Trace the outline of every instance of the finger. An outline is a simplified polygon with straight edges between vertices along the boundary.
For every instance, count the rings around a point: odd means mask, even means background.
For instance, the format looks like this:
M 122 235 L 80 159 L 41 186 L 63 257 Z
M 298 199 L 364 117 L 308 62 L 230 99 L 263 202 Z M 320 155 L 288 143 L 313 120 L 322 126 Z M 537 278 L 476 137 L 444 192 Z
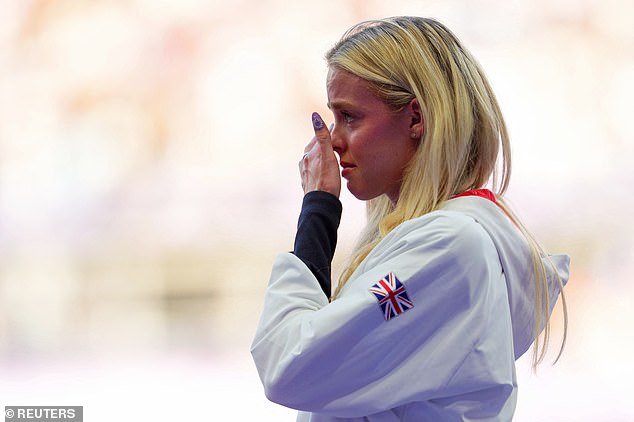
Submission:
M 318 142 L 317 141 L 316 137 L 313 137 L 309 143 L 308 143 L 304 149 L 304 153 L 306 153 L 313 149 L 314 145 Z
M 330 142 L 330 132 L 327 128 L 324 122 L 319 113 L 315 112 L 312 115 L 312 122 L 316 137 L 319 142 Z

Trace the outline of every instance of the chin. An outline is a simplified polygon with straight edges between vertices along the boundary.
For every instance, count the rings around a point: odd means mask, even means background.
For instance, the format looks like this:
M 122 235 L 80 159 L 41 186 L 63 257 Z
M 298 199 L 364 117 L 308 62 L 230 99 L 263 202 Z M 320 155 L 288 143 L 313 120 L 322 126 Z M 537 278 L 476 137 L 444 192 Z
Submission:
M 381 194 L 382 193 L 378 193 L 365 191 L 361 189 L 355 189 L 355 187 L 350 185 L 350 183 L 348 183 L 347 187 L 349 191 L 355 198 L 359 200 L 366 201 L 374 199 L 380 196 Z

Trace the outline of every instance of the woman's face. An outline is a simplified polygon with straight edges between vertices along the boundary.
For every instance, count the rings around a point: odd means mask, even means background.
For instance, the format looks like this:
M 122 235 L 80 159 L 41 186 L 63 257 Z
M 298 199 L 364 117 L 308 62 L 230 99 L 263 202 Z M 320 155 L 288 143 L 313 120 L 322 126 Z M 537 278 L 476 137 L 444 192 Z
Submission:
M 339 156 L 342 169 L 341 176 L 346 179 L 349 191 L 360 200 L 368 200 L 385 193 L 395 204 L 398 198 L 404 171 L 416 149 L 422 128 L 417 100 L 413 100 L 402 111 L 394 112 L 379 98 L 373 93 L 368 82 L 346 71 L 331 66 L 328 74 L 327 83 L 328 105 L 335 117 L 335 126 L 332 132 L 333 147 Z

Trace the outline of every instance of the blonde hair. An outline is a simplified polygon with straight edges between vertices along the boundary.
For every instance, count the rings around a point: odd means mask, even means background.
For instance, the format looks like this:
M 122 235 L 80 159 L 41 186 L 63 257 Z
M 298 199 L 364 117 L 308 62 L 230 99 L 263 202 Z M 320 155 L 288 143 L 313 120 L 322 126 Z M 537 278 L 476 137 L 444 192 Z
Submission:
M 501 199 L 508 186 L 511 170 L 510 144 L 506 126 L 496 98 L 486 77 L 478 63 L 447 28 L 433 19 L 414 17 L 395 17 L 382 20 L 364 22 L 352 27 L 326 55 L 327 66 L 344 70 L 369 82 L 376 95 L 395 111 L 400 110 L 416 98 L 419 102 L 424 125 L 424 130 L 418 147 L 405 171 L 398 200 L 394 205 L 385 194 L 367 202 L 368 222 L 361 234 L 348 265 L 343 271 L 333 298 L 337 297 L 352 274 L 375 246 L 392 230 L 404 221 L 415 218 L 440 208 L 451 196 L 473 189 L 481 188 L 490 181 L 498 199 L 498 204 L 526 237 L 531 247 L 536 274 L 535 299 L 535 330 L 534 367 L 544 359 L 550 331 L 548 293 L 546 274 L 541 258 L 544 254 L 532 237 Z M 500 147 L 502 151 L 500 175 L 497 164 Z M 540 345 L 539 336 L 544 325 L 544 342 Z

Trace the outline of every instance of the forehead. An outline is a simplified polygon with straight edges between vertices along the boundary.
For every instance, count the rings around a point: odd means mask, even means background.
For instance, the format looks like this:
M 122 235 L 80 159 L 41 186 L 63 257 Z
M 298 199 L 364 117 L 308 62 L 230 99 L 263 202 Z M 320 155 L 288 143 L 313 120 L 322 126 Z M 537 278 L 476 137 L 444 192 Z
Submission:
M 335 67 L 331 67 L 328 72 L 327 81 L 328 107 L 332 109 L 342 108 L 351 106 L 360 107 L 375 106 L 383 103 L 374 93 L 369 82 L 349 72 Z

